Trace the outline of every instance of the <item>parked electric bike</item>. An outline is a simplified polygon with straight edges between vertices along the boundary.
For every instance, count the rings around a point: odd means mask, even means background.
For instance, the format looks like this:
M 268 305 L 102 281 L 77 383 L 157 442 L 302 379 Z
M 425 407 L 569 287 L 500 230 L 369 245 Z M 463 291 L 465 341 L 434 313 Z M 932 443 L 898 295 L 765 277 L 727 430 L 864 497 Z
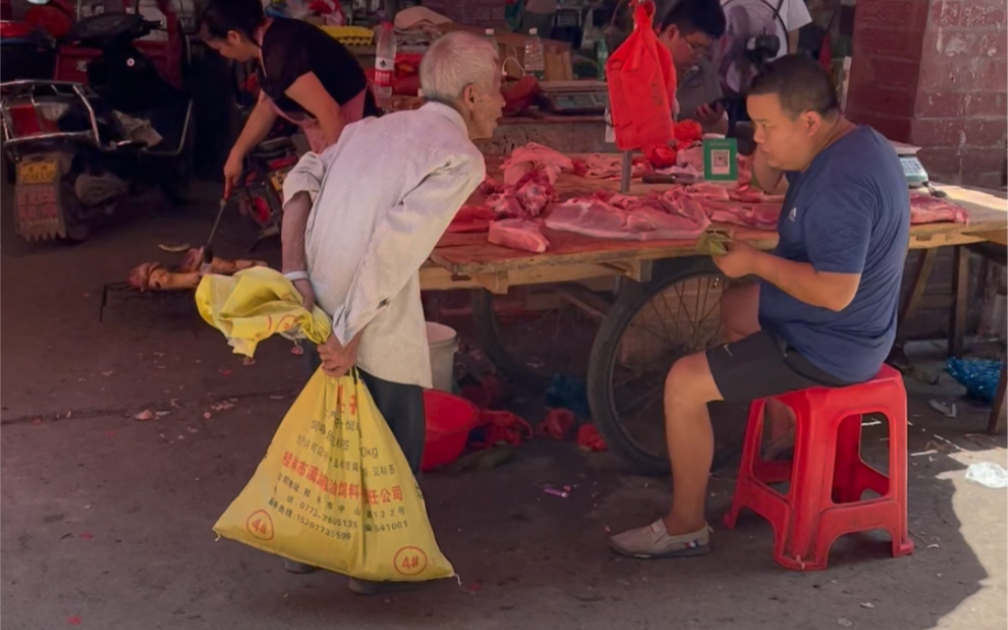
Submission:
M 25 240 L 85 240 L 97 220 L 111 215 L 121 200 L 143 187 L 159 187 L 171 203 L 182 203 L 181 192 L 190 175 L 192 102 L 187 93 L 171 85 L 133 42 L 160 27 L 160 23 L 146 20 L 135 9 L 133 13 L 106 13 L 78 21 L 63 41 L 100 51 L 87 65 L 87 84 L 48 80 L 19 80 L 0 84 L 0 119 L 7 158 L 13 163 L 16 176 L 14 202 L 16 232 Z

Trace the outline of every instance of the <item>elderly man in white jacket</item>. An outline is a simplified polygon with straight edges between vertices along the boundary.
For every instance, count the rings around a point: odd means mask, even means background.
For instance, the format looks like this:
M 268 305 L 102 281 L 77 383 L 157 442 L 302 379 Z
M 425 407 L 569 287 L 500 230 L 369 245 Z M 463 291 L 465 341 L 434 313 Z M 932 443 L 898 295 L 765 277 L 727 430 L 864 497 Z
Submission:
M 458 31 L 438 38 L 426 53 L 420 67 L 420 82 L 427 103 L 417 110 L 370 118 L 347 126 L 336 143 L 319 155 L 305 154 L 284 182 L 283 270 L 309 304 L 315 302 L 333 317 L 333 336 L 317 349 L 324 371 L 337 377 L 356 367 L 414 471 L 418 471 L 423 450 L 425 429 L 422 388 L 431 387 L 431 372 L 418 272 L 460 207 L 485 177 L 485 159 L 471 140 L 491 137 L 502 114 L 501 76 L 496 47 L 486 38 Z M 388 586 L 351 580 L 351 590 L 366 594 L 386 590 Z M 288 562 L 288 569 L 300 572 L 308 568 Z

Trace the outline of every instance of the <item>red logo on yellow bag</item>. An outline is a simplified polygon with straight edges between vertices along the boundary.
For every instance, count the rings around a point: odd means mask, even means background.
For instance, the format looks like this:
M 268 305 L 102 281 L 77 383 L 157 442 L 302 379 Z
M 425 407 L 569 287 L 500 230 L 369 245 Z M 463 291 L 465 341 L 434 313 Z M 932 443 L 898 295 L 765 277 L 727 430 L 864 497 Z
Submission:
M 274 536 L 274 529 L 272 519 L 266 511 L 260 509 L 252 513 L 246 521 L 246 528 L 249 533 L 256 538 L 262 540 L 271 540 Z
M 419 574 L 426 569 L 427 561 L 427 556 L 422 550 L 414 546 L 406 546 L 397 551 L 394 557 L 394 564 L 397 572 L 405 576 L 413 576 Z

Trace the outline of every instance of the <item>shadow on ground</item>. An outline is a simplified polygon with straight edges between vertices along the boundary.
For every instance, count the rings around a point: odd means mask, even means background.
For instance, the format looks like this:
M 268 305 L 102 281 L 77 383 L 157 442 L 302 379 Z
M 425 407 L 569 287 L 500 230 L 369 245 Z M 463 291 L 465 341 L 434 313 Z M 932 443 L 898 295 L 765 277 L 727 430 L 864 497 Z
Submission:
M 76 248 L 24 247 L 4 229 L 2 279 L 2 570 L 5 630 L 55 629 L 80 620 L 80 627 L 99 629 L 463 628 L 624 629 L 666 628 L 825 629 L 844 627 L 889 630 L 941 627 L 977 630 L 1005 628 L 1005 493 L 963 482 L 963 469 L 974 460 L 1005 462 L 1004 441 L 976 444 L 965 437 L 984 426 L 983 409 L 965 408 L 955 421 L 936 414 L 921 397 L 911 400 L 911 452 L 925 451 L 936 432 L 965 450 L 910 457 L 910 525 L 917 548 L 913 556 L 891 560 L 886 536 L 848 537 L 835 544 L 827 572 L 787 573 L 771 559 L 770 526 L 750 514 L 731 532 L 719 524 L 733 491 L 733 469 L 718 471 L 712 481 L 708 516 L 715 529 L 713 554 L 689 560 L 646 562 L 615 558 L 606 549 L 607 532 L 649 523 L 667 507 L 667 479 L 633 476 L 608 455 L 585 455 L 571 444 L 536 443 L 523 447 L 515 461 L 494 470 L 453 476 L 431 473 L 422 479 L 434 528 L 463 585 L 448 580 L 421 591 L 368 599 L 353 597 L 336 574 L 287 575 L 278 559 L 228 541 L 215 541 L 211 525 L 249 479 L 301 381 L 300 363 L 285 343 L 268 343 L 254 366 L 242 366 L 217 333 L 201 323 L 189 301 L 120 300 L 109 304 L 104 323 L 96 321 L 101 284 L 121 280 L 137 262 L 169 258 L 156 244 L 200 243 L 210 228 L 214 205 L 211 199 L 175 215 L 140 208 L 140 216 Z M 222 231 L 224 252 L 251 240 L 252 228 L 229 218 Z M 568 500 L 545 495 L 543 484 L 576 485 Z M 869 460 L 881 452 L 883 433 L 865 432 Z M 148 423 L 132 419 L 143 408 L 171 412 Z M 234 401 L 230 410 L 212 410 L 222 400 Z

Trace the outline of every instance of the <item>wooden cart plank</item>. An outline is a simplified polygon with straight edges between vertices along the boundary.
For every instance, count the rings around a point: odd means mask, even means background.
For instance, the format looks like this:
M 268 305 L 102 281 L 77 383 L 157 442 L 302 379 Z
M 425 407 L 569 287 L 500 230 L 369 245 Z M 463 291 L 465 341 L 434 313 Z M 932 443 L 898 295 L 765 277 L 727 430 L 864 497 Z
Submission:
M 595 264 L 568 264 L 570 265 L 544 266 L 507 271 L 507 286 L 524 286 L 529 285 L 587 281 L 593 279 L 610 278 L 624 275 L 614 268 Z M 479 276 L 474 277 L 453 274 L 447 269 L 434 263 L 429 263 L 420 269 L 421 289 L 428 291 L 486 288 L 480 281 Z

